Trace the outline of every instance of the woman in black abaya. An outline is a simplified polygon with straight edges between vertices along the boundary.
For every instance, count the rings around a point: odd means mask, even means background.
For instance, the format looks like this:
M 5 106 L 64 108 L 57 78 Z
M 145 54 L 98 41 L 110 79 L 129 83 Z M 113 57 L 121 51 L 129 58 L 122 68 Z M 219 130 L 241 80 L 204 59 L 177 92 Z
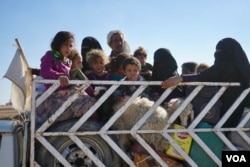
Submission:
M 225 38 L 220 40 L 216 46 L 216 50 L 214 55 L 215 59 L 214 65 L 199 74 L 189 75 L 184 75 L 175 77 L 165 80 L 162 84 L 162 88 L 167 88 L 176 85 L 180 82 L 191 82 L 195 81 L 210 82 L 240 82 L 240 86 L 234 87 L 229 87 L 221 97 L 222 106 L 221 113 L 222 117 L 225 113 L 235 101 L 244 89 L 249 88 L 250 78 L 250 67 L 248 59 L 244 51 L 239 43 L 235 39 L 229 38 Z M 249 99 L 250 95 L 236 108 L 236 109 L 226 122 L 225 121 L 224 127 L 235 127 L 238 123 L 241 117 L 245 107 L 250 105 Z
M 163 81 L 171 77 L 175 76 L 179 76 L 177 69 L 178 68 L 177 63 L 175 59 L 169 50 L 165 48 L 160 48 L 156 50 L 154 54 L 154 61 L 153 65 L 152 76 L 151 80 L 154 81 Z M 161 86 L 152 86 L 151 95 L 151 96 L 153 100 L 157 100 L 161 94 L 165 91 Z M 178 87 L 164 100 L 167 101 L 168 101 L 173 98 L 178 97 L 184 96 L 184 92 L 182 88 L 183 87 Z

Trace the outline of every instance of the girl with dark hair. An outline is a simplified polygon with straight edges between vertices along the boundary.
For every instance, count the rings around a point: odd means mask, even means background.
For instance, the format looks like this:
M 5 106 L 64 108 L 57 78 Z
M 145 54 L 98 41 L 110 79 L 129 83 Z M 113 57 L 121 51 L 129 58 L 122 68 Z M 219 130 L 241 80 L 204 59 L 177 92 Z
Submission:
M 55 36 L 51 44 L 51 50 L 46 52 L 46 54 L 41 58 L 41 62 L 40 69 L 41 67 L 40 75 L 45 79 L 50 79 L 59 80 L 61 86 L 54 92 L 37 108 L 36 113 L 36 129 L 38 127 L 61 107 L 63 103 L 77 91 L 77 87 L 74 85 L 69 85 L 70 73 L 71 67 L 73 62 L 68 58 L 72 51 L 74 44 L 74 37 L 72 33 L 65 31 L 59 31 Z M 88 95 L 84 94 L 80 94 L 76 100 L 57 118 L 56 122 L 66 120 L 72 118 L 78 118 L 82 116 L 91 106 L 93 106 L 96 100 Z M 46 84 L 46 89 L 48 89 L 50 85 Z M 95 118 L 99 118 L 97 116 L 93 115 Z

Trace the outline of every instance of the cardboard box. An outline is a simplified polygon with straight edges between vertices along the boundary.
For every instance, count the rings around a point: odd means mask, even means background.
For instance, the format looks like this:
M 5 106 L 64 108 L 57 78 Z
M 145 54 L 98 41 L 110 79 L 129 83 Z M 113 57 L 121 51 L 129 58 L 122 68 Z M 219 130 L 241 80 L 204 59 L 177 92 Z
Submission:
M 173 134 L 173 138 L 180 147 L 181 147 L 188 155 L 191 147 L 192 139 L 192 137 L 186 132 L 176 132 Z M 166 152 L 166 154 L 172 157 L 176 158 L 180 160 L 184 160 L 184 159 L 176 150 L 171 144 L 167 149 Z M 181 126 L 176 124 L 173 124 L 173 128 L 176 129 L 182 129 L 185 128 Z

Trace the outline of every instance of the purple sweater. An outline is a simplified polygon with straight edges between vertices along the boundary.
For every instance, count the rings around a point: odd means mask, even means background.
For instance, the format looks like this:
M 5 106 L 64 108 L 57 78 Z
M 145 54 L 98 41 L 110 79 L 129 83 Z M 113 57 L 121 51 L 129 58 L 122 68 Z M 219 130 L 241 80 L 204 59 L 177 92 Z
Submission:
M 62 62 L 61 60 L 55 58 L 52 53 L 51 51 L 47 51 L 45 55 L 41 58 L 41 62 L 40 69 L 41 67 L 40 74 L 44 79 L 53 79 L 57 80 L 59 77 L 60 76 L 67 76 L 70 80 L 70 72 L 72 63 L 71 60 L 68 59 L 66 62 Z M 90 86 L 85 90 L 88 95 L 93 96 L 93 92 L 94 92 L 93 88 Z M 45 86 L 47 90 L 51 84 L 46 84 Z M 68 87 L 63 87 L 66 88 Z
M 71 66 L 72 62 L 69 60 L 65 61 L 67 62 L 63 62 L 60 60 L 55 58 L 52 53 L 51 51 L 47 51 L 45 55 L 41 58 L 41 62 L 40 69 L 41 67 L 40 74 L 41 76 L 46 79 L 58 79 L 60 75 L 61 76 L 63 75 L 68 77 L 69 79 L 69 73 Z
M 69 73 L 71 66 L 72 62 L 69 59 L 65 62 L 60 61 L 62 60 L 57 59 L 54 57 L 52 52 L 51 51 L 47 51 L 45 55 L 41 58 L 40 71 L 40 75 L 45 79 L 52 79 L 56 80 L 60 77 L 58 76 L 67 76 L 69 79 Z M 51 84 L 46 84 L 45 86 L 47 90 Z

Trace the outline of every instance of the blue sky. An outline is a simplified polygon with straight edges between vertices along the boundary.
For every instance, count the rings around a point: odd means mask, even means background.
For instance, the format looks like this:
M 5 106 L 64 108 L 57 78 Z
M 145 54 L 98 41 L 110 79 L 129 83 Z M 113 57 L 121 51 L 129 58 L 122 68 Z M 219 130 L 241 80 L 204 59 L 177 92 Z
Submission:
M 27 0 L 2 0 L 0 3 L 0 20 L 1 24 L 0 33 L 1 58 L 0 65 L 0 104 L 4 104 L 10 100 L 11 86 L 11 82 L 7 79 L 3 77 L 15 53 L 15 37 L 19 40 L 29 64 L 32 67 L 39 68 L 40 63 L 40 59 L 49 48 L 51 40 L 58 31 L 65 30 L 70 31 L 75 35 L 76 41 L 76 47 L 80 51 L 81 40 L 87 36 L 94 36 L 99 40 L 106 54 L 109 55 L 110 49 L 107 44 L 106 39 L 107 34 L 110 30 L 119 29 L 124 32 L 125 37 L 129 44 L 132 52 L 139 46 L 144 47 L 148 53 L 148 62 L 153 63 L 153 55 L 154 51 L 161 47 L 168 48 L 172 53 L 179 65 L 179 72 L 181 69 L 181 64 L 187 61 L 195 61 L 198 63 L 204 63 L 213 64 L 215 46 L 220 39 L 227 37 L 232 37 L 239 41 L 250 59 L 250 12 L 249 8 L 250 4 L 250 0 L 173 0 L 159 0 L 155 1 L 145 0 L 71 0 L 45 0 L 41 1 Z

